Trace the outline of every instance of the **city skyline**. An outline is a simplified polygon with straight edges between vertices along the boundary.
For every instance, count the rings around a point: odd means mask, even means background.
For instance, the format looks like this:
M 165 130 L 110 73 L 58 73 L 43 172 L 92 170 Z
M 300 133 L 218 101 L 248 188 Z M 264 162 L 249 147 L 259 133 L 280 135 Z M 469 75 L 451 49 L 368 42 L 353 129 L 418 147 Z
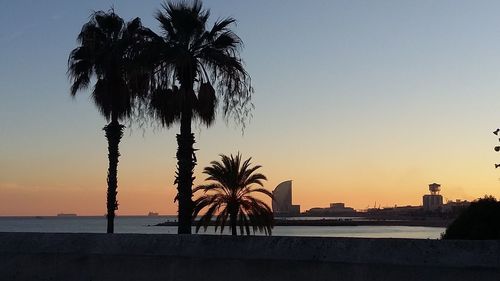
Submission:
M 334 202 L 346 202 L 356 209 L 362 209 L 376 201 L 383 206 L 419 204 L 429 182 L 439 182 L 447 199 L 473 200 L 487 194 L 500 197 L 500 171 L 493 168 L 500 156 L 492 149 L 499 141 L 491 132 L 500 125 L 500 50 L 500 20 L 495 13 L 500 3 L 485 1 L 471 3 L 464 1 L 386 1 L 380 2 L 318 1 L 313 5 L 294 0 L 285 5 L 264 1 L 250 3 L 215 0 L 204 2 L 214 19 L 231 15 L 237 19 L 236 31 L 245 44 L 242 55 L 255 88 L 253 117 L 243 133 L 230 121 L 228 125 L 219 117 L 212 129 L 196 124 L 195 129 L 198 164 L 195 169 L 196 184 L 201 184 L 204 178 L 200 171 L 220 154 L 240 153 L 262 166 L 261 172 L 269 178 L 265 186 L 270 191 L 283 180 L 294 179 L 294 204 L 300 204 L 304 210 Z M 92 11 L 113 8 L 125 21 L 139 16 L 146 26 L 158 32 L 158 24 L 152 15 L 161 6 L 161 1 L 88 1 L 82 2 L 50 1 L 42 3 L 24 0 L 7 2 L 0 12 L 0 61 L 0 138 L 0 215 L 53 215 L 63 212 L 102 216 L 105 212 L 106 176 L 106 143 L 102 129 L 106 122 L 98 113 L 85 91 L 71 100 L 66 72 L 68 53 L 76 46 L 76 36 Z M 162 214 L 176 214 L 174 179 L 177 125 L 167 131 L 158 127 L 141 129 L 135 125 L 127 130 L 120 146 L 121 155 L 118 176 L 118 215 L 141 214 L 156 211 Z

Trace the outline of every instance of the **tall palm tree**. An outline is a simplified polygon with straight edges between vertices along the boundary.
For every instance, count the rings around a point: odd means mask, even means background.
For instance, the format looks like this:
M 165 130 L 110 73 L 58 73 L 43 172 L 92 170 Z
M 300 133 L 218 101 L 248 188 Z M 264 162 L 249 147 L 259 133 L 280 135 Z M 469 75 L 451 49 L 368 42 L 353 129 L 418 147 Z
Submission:
M 242 162 L 239 152 L 235 157 L 231 156 L 221 155 L 221 162 L 216 161 L 212 161 L 211 166 L 205 167 L 203 173 L 209 176 L 205 179 L 212 182 L 207 184 L 198 186 L 194 191 L 204 191 L 202 195 L 194 201 L 194 209 L 193 214 L 195 218 L 201 210 L 207 208 L 207 210 L 197 223 L 196 228 L 197 233 L 203 225 L 205 232 L 207 228 L 212 222 L 212 218 L 216 213 L 215 228 L 216 232 L 219 226 L 222 233 L 228 219 L 232 235 L 237 235 L 237 229 L 239 225 L 241 235 L 245 233 L 249 236 L 251 226 L 254 233 L 257 230 L 271 236 L 274 221 L 273 216 L 273 212 L 267 204 L 259 199 L 252 196 L 256 193 L 262 193 L 273 199 L 272 193 L 263 188 L 263 181 L 267 179 L 262 173 L 253 173 L 260 168 L 260 165 L 251 167 L 250 158 Z M 251 185 L 257 185 L 261 187 L 255 188 Z
M 71 83 L 70 93 L 74 97 L 78 91 L 86 89 L 90 86 L 91 78 L 95 78 L 95 83 L 91 94 L 93 100 L 99 111 L 109 123 L 103 129 L 108 142 L 108 154 L 109 164 L 107 178 L 107 233 L 113 233 L 115 213 L 118 207 L 117 196 L 117 170 L 119 154 L 119 144 L 123 134 L 124 125 L 119 122 L 131 116 L 137 81 L 128 69 L 131 51 L 134 45 L 140 45 L 142 38 L 140 34 L 144 29 L 138 17 L 127 24 L 112 10 L 107 12 L 101 11 L 94 12 L 88 22 L 84 24 L 80 33 L 77 38 L 79 46 L 70 53 L 68 61 L 68 73 Z
M 218 101 L 222 101 L 223 113 L 225 117 L 233 117 L 238 121 L 243 121 L 252 106 L 250 101 L 252 90 L 249 76 L 245 70 L 239 54 L 242 44 L 241 40 L 229 27 L 236 21 L 231 18 L 216 21 L 211 28 L 206 28 L 209 17 L 209 11 L 203 9 L 200 1 L 191 2 L 164 3 L 161 10 L 157 12 L 156 17 L 164 34 L 154 36 L 150 39 L 148 59 L 154 63 L 150 82 L 152 87 L 150 102 L 151 115 L 166 128 L 180 122 L 180 132 L 177 136 L 178 150 L 176 155 L 178 168 L 175 181 L 178 191 L 177 197 L 179 206 L 179 234 L 191 234 L 193 203 L 192 199 L 193 171 L 196 164 L 195 150 L 193 147 L 195 140 L 191 127 L 193 119 L 200 121 L 208 127 L 214 123 Z

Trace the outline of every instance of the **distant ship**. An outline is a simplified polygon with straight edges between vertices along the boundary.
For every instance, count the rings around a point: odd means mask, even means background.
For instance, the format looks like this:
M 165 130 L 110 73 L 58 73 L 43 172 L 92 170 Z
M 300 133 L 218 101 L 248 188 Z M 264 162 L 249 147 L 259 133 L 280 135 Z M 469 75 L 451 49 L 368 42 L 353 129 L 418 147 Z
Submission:
M 75 217 L 78 215 L 74 213 L 60 213 L 56 215 L 58 216 L 56 217 Z
M 149 211 L 148 216 L 153 217 L 159 216 L 159 213 L 155 212 L 150 212 Z

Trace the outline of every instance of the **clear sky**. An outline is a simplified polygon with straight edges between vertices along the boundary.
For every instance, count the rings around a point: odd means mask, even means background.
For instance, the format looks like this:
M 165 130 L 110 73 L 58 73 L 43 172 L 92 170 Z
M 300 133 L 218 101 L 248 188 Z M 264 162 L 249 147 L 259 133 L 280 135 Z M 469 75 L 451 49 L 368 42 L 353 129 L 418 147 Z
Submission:
M 196 184 L 205 178 L 199 171 L 221 153 L 241 153 L 264 167 L 260 170 L 270 178 L 266 187 L 271 190 L 281 181 L 293 179 L 294 202 L 304 209 L 340 201 L 359 210 L 375 204 L 385 206 L 419 204 L 430 182 L 442 183 L 442 195 L 448 199 L 474 199 L 488 193 L 500 198 L 500 171 L 492 167 L 500 158 L 492 148 L 499 143 L 492 132 L 500 123 L 500 1 L 414 0 L 275 1 L 261 0 L 246 1 L 206 0 L 204 5 L 212 11 L 212 19 L 231 16 L 239 20 L 235 29 L 246 44 L 242 54 L 255 88 L 253 117 L 243 136 L 240 129 L 221 120 L 213 127 L 196 126 L 198 160 Z M 139 16 L 145 25 L 158 32 L 158 25 L 152 15 L 160 7 L 161 1 L 117 1 L 18 0 L 2 2 L 0 13 L 0 215 L 53 215 L 60 212 L 73 212 L 83 215 L 101 215 L 105 213 L 107 146 L 102 128 L 106 123 L 94 107 L 87 92 L 81 92 L 75 100 L 70 97 L 66 70 L 68 53 L 77 46 L 75 38 L 93 10 L 113 8 L 126 21 Z M 149 211 L 176 214 L 174 179 L 177 125 L 170 129 L 128 130 L 120 146 L 118 214 L 145 214 Z

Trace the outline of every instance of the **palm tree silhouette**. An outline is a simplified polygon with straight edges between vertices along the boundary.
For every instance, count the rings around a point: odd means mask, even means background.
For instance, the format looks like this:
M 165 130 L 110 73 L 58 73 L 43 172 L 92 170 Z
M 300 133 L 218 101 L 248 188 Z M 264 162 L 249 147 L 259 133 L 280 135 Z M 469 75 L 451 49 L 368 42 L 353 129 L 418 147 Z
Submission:
M 200 1 L 190 2 L 164 3 L 161 10 L 157 12 L 156 17 L 163 32 L 162 36 L 149 36 L 148 51 L 144 57 L 154 65 L 150 75 L 151 95 L 149 107 L 153 118 L 160 121 L 161 125 L 167 128 L 180 122 L 180 132 L 177 136 L 178 149 L 176 153 L 178 169 L 174 184 L 177 184 L 178 193 L 176 199 L 179 203 L 178 211 L 179 221 L 178 234 L 191 234 L 193 203 L 192 199 L 193 171 L 196 164 L 195 150 L 193 147 L 195 140 L 191 127 L 193 120 L 199 120 L 208 127 L 214 123 L 217 105 L 221 99 L 224 117 L 233 116 L 238 121 L 245 118 L 252 106 L 250 101 L 252 90 L 249 77 L 243 66 L 239 53 L 242 43 L 239 37 L 228 28 L 236 21 L 231 18 L 216 21 L 211 29 L 206 28 L 210 12 L 203 9 Z
M 205 231 L 212 222 L 212 217 L 216 214 L 215 227 L 216 232 L 219 226 L 222 233 L 228 219 L 232 235 L 237 235 L 237 228 L 240 227 L 240 234 L 245 234 L 250 235 L 250 227 L 254 233 L 258 230 L 270 236 L 274 222 L 272 210 L 266 203 L 252 196 L 254 193 L 262 193 L 273 199 L 272 193 L 263 188 L 263 181 L 267 180 L 263 174 L 253 172 L 262 167 L 259 165 L 251 167 L 250 158 L 242 162 L 239 152 L 235 157 L 231 156 L 221 155 L 221 162 L 215 161 L 211 161 L 211 166 L 205 167 L 203 173 L 209 176 L 205 179 L 212 182 L 196 187 L 194 191 L 204 191 L 202 195 L 194 201 L 194 207 L 193 216 L 196 217 L 202 209 L 208 208 L 207 210 L 197 223 L 196 228 L 197 233 L 203 225 Z M 253 189 L 254 184 L 262 187 Z
M 117 170 L 119 154 L 119 144 L 123 134 L 124 125 L 118 122 L 131 116 L 135 93 L 134 89 L 137 89 L 137 79 L 130 79 L 133 75 L 128 70 L 131 51 L 134 45 L 141 45 L 142 36 L 139 34 L 145 29 L 142 25 L 139 17 L 126 24 L 112 9 L 107 12 L 101 11 L 94 12 L 88 22 L 84 24 L 77 40 L 79 46 L 70 53 L 68 61 L 68 73 L 71 83 L 70 93 L 74 97 L 78 91 L 86 89 L 90 86 L 91 78 L 95 77 L 95 83 L 91 94 L 93 100 L 99 111 L 109 123 L 103 129 L 108 142 L 108 154 L 109 164 L 107 178 L 107 233 L 113 233 L 115 212 L 118 208 L 117 195 Z

